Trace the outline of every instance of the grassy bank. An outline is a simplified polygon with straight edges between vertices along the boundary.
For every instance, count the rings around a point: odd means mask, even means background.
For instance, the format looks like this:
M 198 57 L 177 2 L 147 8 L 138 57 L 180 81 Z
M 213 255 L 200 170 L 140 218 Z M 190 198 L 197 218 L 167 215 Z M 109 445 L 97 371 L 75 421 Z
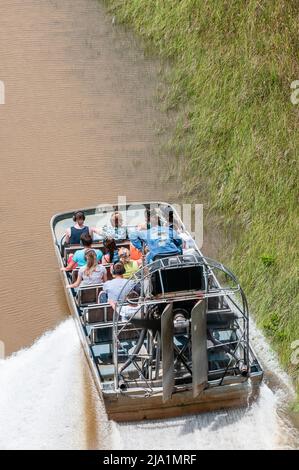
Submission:
M 299 79 L 298 53 L 299 49 L 298 25 L 299 21 L 299 9 L 297 0 L 264 1 L 226 0 L 106 0 L 106 4 L 117 21 L 127 24 L 145 40 L 144 44 L 171 63 L 171 69 L 167 77 L 168 93 L 163 97 L 168 110 L 177 109 L 178 117 L 171 144 L 171 148 L 183 185 L 183 193 L 190 199 L 205 203 L 206 211 L 216 214 L 227 232 L 233 225 L 235 240 L 233 250 L 225 253 L 224 260 L 238 275 L 247 293 L 252 310 L 258 322 L 278 352 L 282 363 L 294 379 L 298 381 L 298 370 L 291 360 L 291 343 L 299 338 L 298 283 L 298 184 L 299 105 L 291 104 L 291 82 Z

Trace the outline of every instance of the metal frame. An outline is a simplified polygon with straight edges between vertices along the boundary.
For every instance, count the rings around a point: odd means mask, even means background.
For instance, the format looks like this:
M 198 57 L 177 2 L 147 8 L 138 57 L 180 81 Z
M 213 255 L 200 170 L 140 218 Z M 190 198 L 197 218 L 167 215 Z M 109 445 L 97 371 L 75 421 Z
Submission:
M 153 274 L 157 272 L 160 278 L 162 294 L 157 298 L 152 298 L 146 295 L 143 299 L 140 308 L 147 308 L 155 305 L 186 300 L 194 300 L 198 299 L 199 291 L 192 291 L 180 293 L 176 293 L 172 296 L 165 293 L 163 286 L 162 271 L 176 268 L 178 271 L 187 267 L 202 266 L 205 282 L 205 288 L 201 293 L 203 298 L 223 298 L 227 303 L 232 305 L 232 311 L 237 310 L 240 315 L 234 321 L 243 321 L 242 330 L 240 324 L 237 330 L 238 339 L 217 345 L 213 345 L 212 349 L 225 346 L 234 346 L 234 350 L 232 354 L 229 362 L 223 373 L 222 379 L 217 380 L 221 386 L 224 379 L 230 369 L 232 359 L 239 348 L 242 347 L 244 354 L 244 362 L 250 370 L 249 349 L 249 320 L 248 307 L 245 295 L 236 278 L 231 271 L 222 264 L 208 258 L 204 258 L 199 252 L 193 254 L 172 256 L 168 258 L 163 258 L 155 261 L 139 269 L 128 281 L 135 281 L 135 283 L 145 283 Z M 121 333 L 129 324 L 129 320 L 119 328 L 119 321 L 122 309 L 128 302 L 123 301 L 118 303 L 118 305 L 113 317 L 113 351 L 114 363 L 115 389 L 120 392 L 122 391 L 119 386 L 120 380 L 120 376 L 122 364 L 119 364 L 118 351 L 119 337 Z M 215 268 L 226 274 L 234 283 L 236 287 L 230 288 L 222 287 L 214 273 Z M 238 293 L 241 295 L 242 305 L 240 306 L 232 297 Z M 151 380 L 146 379 L 142 373 L 139 382 L 151 383 Z M 131 364 L 134 364 L 139 373 L 141 373 L 140 367 L 133 358 Z M 211 276 L 215 284 L 211 289 L 208 280 Z M 138 380 L 134 379 L 134 384 L 138 384 Z M 134 350 L 131 355 L 135 357 Z M 180 350 L 177 354 L 183 354 Z

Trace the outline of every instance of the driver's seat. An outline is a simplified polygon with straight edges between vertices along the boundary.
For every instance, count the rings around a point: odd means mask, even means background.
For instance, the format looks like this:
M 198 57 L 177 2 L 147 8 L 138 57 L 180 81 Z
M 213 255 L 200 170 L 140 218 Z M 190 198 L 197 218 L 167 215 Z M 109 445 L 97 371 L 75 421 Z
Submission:
M 171 252 L 160 254 L 158 254 L 153 257 L 153 261 L 159 260 L 160 259 L 169 258 L 173 257 L 178 256 L 181 254 L 178 250 L 177 252 Z

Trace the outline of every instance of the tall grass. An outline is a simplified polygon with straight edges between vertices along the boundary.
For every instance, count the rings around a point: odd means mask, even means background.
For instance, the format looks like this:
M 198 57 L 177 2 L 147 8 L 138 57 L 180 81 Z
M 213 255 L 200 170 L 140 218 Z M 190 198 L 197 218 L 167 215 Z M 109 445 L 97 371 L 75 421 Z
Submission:
M 105 0 L 107 5 L 118 21 L 130 25 L 157 54 L 171 62 L 171 70 L 168 76 L 168 92 L 164 98 L 168 109 L 177 109 L 178 117 L 171 144 L 176 170 L 180 172 L 184 195 L 190 200 L 205 201 L 205 210 L 218 215 L 228 233 L 233 226 L 236 238 L 232 249 L 224 253 L 224 259 L 239 277 L 247 293 L 254 315 L 278 352 L 282 363 L 298 382 L 298 369 L 291 361 L 291 343 L 299 338 L 298 281 L 298 184 L 299 107 L 290 102 L 290 83 L 299 78 L 298 56 L 299 52 L 299 5 L 297 0 L 147 0 Z

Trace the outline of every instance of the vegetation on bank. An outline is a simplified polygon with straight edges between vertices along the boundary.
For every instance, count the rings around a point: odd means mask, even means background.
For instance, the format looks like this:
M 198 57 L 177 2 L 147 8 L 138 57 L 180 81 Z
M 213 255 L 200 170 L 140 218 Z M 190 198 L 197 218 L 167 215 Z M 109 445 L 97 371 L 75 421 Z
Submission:
M 238 275 L 249 298 L 250 305 L 259 325 L 271 340 L 287 370 L 298 382 L 298 366 L 292 363 L 292 342 L 299 339 L 298 280 L 298 185 L 299 104 L 291 103 L 291 83 L 299 78 L 298 52 L 299 40 L 298 32 L 299 12 L 297 0 L 264 1 L 226 0 L 105 0 L 106 5 L 117 21 L 131 26 L 143 39 L 146 47 L 150 46 L 171 64 L 167 77 L 167 93 L 164 97 L 166 110 L 176 110 L 178 118 L 171 142 L 171 148 L 183 185 L 183 194 L 190 199 L 205 203 L 205 212 L 216 213 L 228 234 L 233 226 L 234 240 L 233 249 L 224 255 L 228 264 Z

